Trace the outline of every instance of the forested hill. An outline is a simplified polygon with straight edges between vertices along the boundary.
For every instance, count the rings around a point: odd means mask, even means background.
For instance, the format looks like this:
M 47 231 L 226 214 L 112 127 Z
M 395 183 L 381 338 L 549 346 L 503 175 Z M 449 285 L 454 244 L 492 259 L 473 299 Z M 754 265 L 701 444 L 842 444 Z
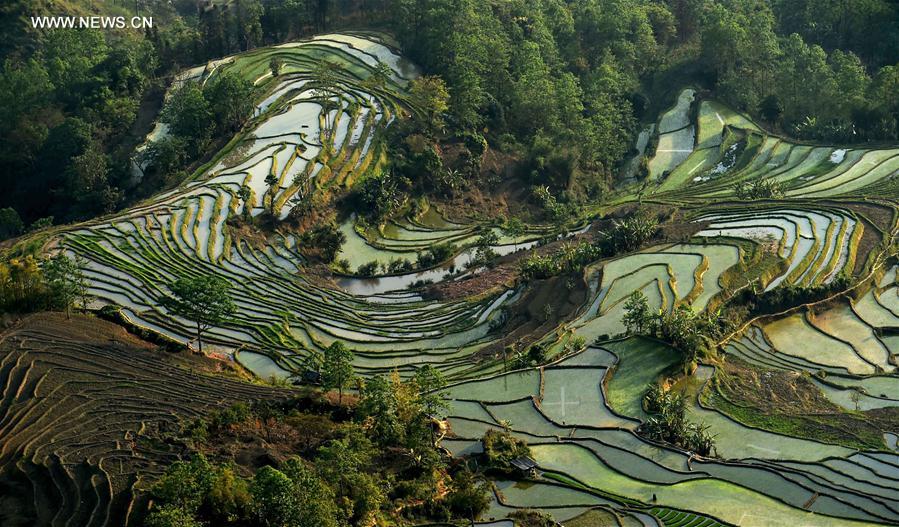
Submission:
M 602 197 L 632 145 L 639 122 L 650 122 L 673 101 L 676 89 L 690 82 L 784 134 L 802 139 L 853 143 L 897 140 L 899 96 L 899 5 L 886 0 L 838 3 L 827 0 L 670 0 L 666 2 L 630 0 L 486 0 L 320 0 L 197 2 L 191 0 L 107 2 L 19 0 L 0 7 L 2 70 L 0 77 L 0 208 L 0 237 L 7 238 L 26 230 L 110 212 L 164 187 L 178 183 L 225 140 L 233 127 L 209 122 L 208 143 L 171 150 L 154 175 L 136 183 L 132 171 L 132 153 L 160 110 L 162 93 L 173 72 L 227 54 L 335 29 L 364 27 L 391 30 L 411 59 L 446 81 L 451 96 L 446 125 L 447 136 L 486 138 L 491 146 L 509 153 L 533 184 L 546 185 L 563 201 Z M 152 15 L 156 23 L 150 31 L 36 30 L 30 27 L 30 15 L 83 13 Z

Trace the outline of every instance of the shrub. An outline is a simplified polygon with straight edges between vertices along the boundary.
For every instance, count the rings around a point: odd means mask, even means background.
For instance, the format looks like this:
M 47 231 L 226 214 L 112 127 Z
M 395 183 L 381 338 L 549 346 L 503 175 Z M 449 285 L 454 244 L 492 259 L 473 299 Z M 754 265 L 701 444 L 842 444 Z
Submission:
M 652 384 L 644 396 L 643 402 L 646 412 L 651 415 L 638 430 L 641 434 L 654 440 L 668 443 L 704 456 L 709 456 L 714 446 L 714 441 L 706 425 L 693 423 L 688 420 L 686 414 L 686 400 L 683 394 L 674 392 L 656 384 Z
M 490 503 L 490 498 L 486 488 L 478 483 L 473 473 L 464 469 L 453 477 L 451 488 L 445 499 L 447 507 L 456 516 L 476 519 L 488 510 Z
M 165 505 L 154 510 L 149 514 L 144 522 L 145 527 L 202 527 L 203 524 L 194 518 L 192 514 L 180 507 Z
M 388 271 L 391 273 L 401 273 L 410 271 L 414 268 L 412 262 L 407 259 L 396 258 L 390 261 L 388 265 Z
M 773 199 L 777 199 L 784 196 L 784 191 L 782 183 L 771 178 L 765 178 L 749 182 L 745 181 L 739 183 L 735 188 L 735 194 L 739 199 L 748 200 Z
M 24 229 L 24 223 L 16 210 L 10 207 L 0 209 L 0 240 L 8 239 L 21 234 Z
M 313 229 L 303 233 L 300 239 L 300 244 L 306 254 L 312 253 L 325 263 L 329 263 L 333 262 L 346 240 L 346 235 L 342 232 L 333 224 L 326 224 L 317 226 Z
M 646 213 L 640 212 L 622 220 L 615 220 L 612 229 L 606 236 L 604 242 L 606 254 L 615 254 L 637 250 L 654 236 L 658 228 L 658 218 Z
M 374 260 L 361 265 L 357 269 L 356 274 L 360 276 L 367 277 L 371 277 L 376 275 L 381 266 L 381 262 Z
M 417 258 L 419 268 L 427 268 L 438 264 L 449 258 L 455 253 L 456 249 L 454 245 L 447 243 L 439 244 L 429 248 L 426 251 L 419 253 Z
M 537 510 L 529 509 L 522 509 L 516 511 L 508 516 L 516 521 L 514 523 L 520 527 L 555 527 L 557 524 L 549 514 Z
M 529 447 L 522 441 L 514 437 L 507 431 L 502 432 L 491 429 L 486 432 L 481 441 L 483 445 L 485 459 L 488 467 L 504 471 L 508 471 L 512 470 L 511 462 L 518 458 L 532 455 Z
M 602 256 L 601 248 L 591 242 L 583 241 L 577 244 L 566 243 L 553 253 L 549 254 L 533 254 L 521 262 L 519 266 L 521 272 L 524 277 L 530 279 L 538 279 L 547 278 L 564 273 L 581 272 L 584 267 Z

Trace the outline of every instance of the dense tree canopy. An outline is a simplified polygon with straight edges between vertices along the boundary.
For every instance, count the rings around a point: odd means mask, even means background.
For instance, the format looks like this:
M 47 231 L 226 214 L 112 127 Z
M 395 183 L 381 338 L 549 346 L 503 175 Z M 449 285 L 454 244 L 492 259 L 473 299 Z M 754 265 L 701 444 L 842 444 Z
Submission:
M 198 6 L 193 2 L 152 3 L 149 9 L 157 23 L 148 31 L 37 31 L 26 23 L 27 15 L 49 12 L 38 0 L 20 0 L 4 7 L 0 23 L 6 37 L 0 47 L 0 207 L 13 206 L 26 225 L 52 215 L 58 223 L 108 212 L 163 185 L 180 182 L 210 142 L 233 133 L 251 113 L 250 86 L 226 77 L 204 90 L 186 87 L 163 114 L 182 133 L 147 152 L 154 162 L 143 187 L 136 187 L 130 156 L 151 121 L 139 115 L 158 110 L 162 88 L 173 71 L 216 57 L 339 27 L 358 19 L 394 31 L 406 53 L 430 75 L 418 91 L 431 128 L 445 123 L 447 134 L 484 133 L 491 144 L 524 150 L 528 177 L 558 194 L 563 190 L 587 191 L 588 198 L 600 195 L 630 150 L 639 120 L 650 120 L 685 82 L 699 85 L 786 134 L 809 139 L 846 142 L 897 140 L 899 129 L 899 5 L 887 0 L 836 2 L 829 0 L 573 0 L 376 0 L 309 0 L 217 2 Z M 436 185 L 452 192 L 464 187 L 473 174 L 429 163 Z M 546 145 L 554 145 L 552 158 L 546 156 Z

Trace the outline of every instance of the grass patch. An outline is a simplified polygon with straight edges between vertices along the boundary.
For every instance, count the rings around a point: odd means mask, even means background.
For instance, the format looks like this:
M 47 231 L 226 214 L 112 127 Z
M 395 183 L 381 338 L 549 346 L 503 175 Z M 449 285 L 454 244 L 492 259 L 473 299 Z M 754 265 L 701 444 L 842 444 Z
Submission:
M 653 382 L 666 371 L 680 363 L 681 358 L 679 352 L 666 345 L 649 339 L 634 337 L 602 345 L 619 356 L 619 362 L 607 385 L 608 404 L 617 412 L 626 416 L 640 419 L 647 416 L 642 408 L 642 399 L 648 385 Z

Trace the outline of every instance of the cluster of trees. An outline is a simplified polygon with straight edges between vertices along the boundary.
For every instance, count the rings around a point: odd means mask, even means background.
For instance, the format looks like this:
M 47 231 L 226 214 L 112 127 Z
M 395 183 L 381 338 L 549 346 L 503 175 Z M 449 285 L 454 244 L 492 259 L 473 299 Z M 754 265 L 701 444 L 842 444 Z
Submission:
M 430 246 L 426 249 L 417 253 L 415 262 L 405 258 L 395 258 L 386 263 L 379 260 L 373 260 L 359 265 L 355 271 L 356 275 L 364 277 L 372 277 L 382 273 L 405 273 L 417 269 L 426 269 L 441 264 L 457 253 L 457 247 L 453 244 L 448 242 Z M 351 272 L 350 265 L 346 259 L 336 262 L 336 268 L 342 272 L 347 273 Z M 483 245 L 478 245 L 476 251 L 476 257 L 488 258 L 486 250 Z M 455 270 L 451 267 L 450 272 Z
M 228 133 L 245 114 L 252 98 L 246 96 L 246 86 L 235 85 L 237 79 L 223 79 L 215 92 L 204 93 L 202 99 L 194 88 L 185 90 L 181 101 L 174 101 L 168 117 L 180 129 L 172 140 L 156 145 L 148 154 L 156 164 L 149 182 L 136 186 L 131 157 L 159 104 L 167 77 L 183 68 L 231 53 L 310 34 L 342 21 L 359 19 L 364 12 L 367 22 L 381 20 L 388 12 L 386 1 L 360 0 L 315 0 L 208 2 L 177 0 L 170 2 L 127 2 L 116 7 L 154 18 L 154 26 L 143 33 L 135 30 L 35 30 L 28 17 L 45 14 L 83 14 L 104 8 L 101 4 L 79 1 L 49 6 L 38 0 L 18 0 L 5 6 L 0 25 L 4 38 L 0 45 L 0 207 L 13 207 L 17 216 L 0 215 L 0 235 L 7 237 L 21 233 L 20 221 L 26 225 L 51 216 L 61 223 L 107 213 L 176 179 L 211 139 Z
M 732 310 L 739 306 L 746 310 L 745 316 L 752 316 L 775 313 L 803 304 L 819 301 L 846 290 L 852 286 L 852 279 L 845 274 L 841 273 L 829 283 L 812 286 L 789 285 L 777 287 L 769 291 L 760 291 L 755 287 L 748 287 L 741 290 L 728 301 L 728 308 Z
M 223 73 L 204 85 L 188 82 L 171 94 L 161 112 L 160 121 L 168 125 L 168 135 L 148 144 L 137 160 L 137 166 L 143 170 L 144 185 L 154 188 L 176 184 L 187 178 L 186 169 L 232 136 L 251 117 L 253 110 L 253 87 L 251 82 L 235 74 Z
M 680 304 L 669 312 L 662 310 L 654 311 L 649 308 L 647 297 L 640 291 L 635 291 L 627 299 L 625 305 L 625 313 L 622 320 L 629 334 L 651 336 L 665 341 L 681 352 L 686 363 L 691 363 L 713 350 L 712 338 L 722 330 L 713 315 L 695 313 L 689 305 Z
M 640 248 L 654 237 L 658 229 L 659 222 L 657 217 L 647 212 L 639 211 L 622 219 L 613 221 L 613 225 L 601 242 L 607 254 L 617 254 L 634 251 Z
M 899 100 L 896 96 L 899 79 L 898 27 L 899 6 L 886 0 L 872 0 L 864 2 L 832 2 L 821 0 L 781 1 L 722 0 L 714 2 L 683 1 L 671 2 L 683 6 L 681 24 L 688 18 L 699 22 L 693 38 L 700 43 L 698 57 L 719 97 L 798 137 L 834 141 L 895 140 L 899 135 Z
M 443 117 L 448 108 L 449 96 L 446 85 L 440 77 L 426 75 L 413 80 L 409 85 L 410 98 L 415 112 L 408 118 L 393 124 L 386 132 L 384 140 L 388 153 L 389 166 L 383 171 L 365 179 L 355 191 L 356 209 L 362 210 L 369 221 L 377 224 L 404 205 L 413 193 L 449 196 L 477 181 L 481 157 L 486 148 L 484 137 L 475 132 L 461 132 L 455 129 L 446 135 L 446 124 Z M 449 141 L 454 133 L 461 153 L 451 164 L 446 162 L 440 145 L 440 141 Z
M 232 465 L 213 465 L 203 455 L 196 455 L 192 460 L 173 463 L 150 491 L 158 504 L 145 520 L 146 527 L 199 527 L 207 523 L 215 525 L 289 525 L 299 527 L 338 527 L 339 514 L 335 501 L 334 493 L 314 468 L 298 457 L 291 457 L 278 468 L 264 466 L 250 479 L 241 477 Z
M 535 253 L 520 262 L 520 271 L 525 278 L 546 278 L 566 273 L 579 272 L 588 264 L 602 257 L 608 257 L 637 250 L 653 238 L 658 230 L 658 220 L 656 216 L 639 211 L 625 218 L 613 221 L 610 229 L 600 235 L 597 241 L 581 241 L 575 244 L 566 242 L 554 252 L 541 254 Z
M 393 524 L 400 513 L 408 518 L 438 521 L 479 516 L 489 505 L 488 493 L 477 477 L 462 466 L 448 466 L 446 457 L 435 447 L 433 420 L 443 410 L 442 379 L 437 371 L 427 365 L 405 382 L 397 375 L 375 377 L 361 384 L 357 403 L 346 407 L 351 419 L 344 422 L 330 422 L 322 442 L 301 457 L 295 456 L 276 466 L 264 466 L 249 477 L 242 477 L 235 465 L 211 463 L 201 455 L 171 465 L 150 491 L 156 503 L 145 523 L 150 527 L 191 527 L 205 524 L 228 526 L 281 526 L 314 527 Z M 210 433 L 259 419 L 279 419 L 288 424 L 305 415 L 293 410 L 281 412 L 262 406 L 236 405 L 191 425 L 187 431 L 199 449 L 205 441 L 219 441 Z M 351 371 L 345 371 L 344 379 L 351 378 Z
M 533 199 L 540 208 L 543 214 L 548 220 L 560 223 L 569 218 L 576 215 L 579 211 L 579 208 L 572 198 L 571 193 L 565 192 L 561 193 L 560 197 L 557 197 L 548 185 L 535 185 L 532 190 L 531 194 Z
M 64 310 L 68 317 L 72 307 L 77 305 L 86 306 L 89 301 L 87 282 L 81 270 L 83 263 L 77 255 L 73 259 L 61 253 L 40 262 L 32 256 L 16 257 L 0 263 L 0 312 L 27 312 L 39 310 Z
M 542 254 L 536 252 L 520 262 L 519 268 L 523 277 L 527 279 L 542 279 L 566 273 L 580 272 L 586 265 L 602 256 L 603 252 L 600 246 L 590 241 L 582 241 L 577 244 L 566 242 L 554 252 Z
M 687 402 L 685 396 L 681 393 L 670 390 L 658 384 L 651 384 L 643 399 L 643 404 L 646 411 L 650 416 L 638 429 L 639 433 L 654 440 L 668 443 L 702 456 L 708 456 L 712 453 L 714 446 L 714 439 L 708 431 L 708 426 L 690 421 L 686 415 L 686 408 Z
M 503 472 L 513 472 L 514 468 L 510 462 L 523 457 L 529 457 L 533 454 L 527 444 L 511 435 L 508 429 L 502 431 L 491 429 L 484 434 L 481 440 L 483 448 L 483 458 L 486 465 L 489 469 L 497 470 Z
M 0 206 L 13 206 L 25 224 L 50 215 L 63 222 L 111 211 L 131 197 L 131 154 L 138 137 L 128 133 L 143 106 L 161 94 L 161 78 L 189 64 L 361 20 L 391 27 L 412 59 L 429 73 L 409 91 L 422 110 L 412 126 L 390 142 L 397 162 L 369 191 L 375 217 L 394 209 L 398 192 L 424 178 L 426 188 L 450 193 L 469 185 L 487 141 L 520 153 L 526 178 L 558 194 L 565 189 L 594 196 L 629 151 L 636 125 L 646 108 L 645 91 L 656 95 L 688 78 L 714 88 L 716 95 L 791 134 L 814 139 L 859 141 L 899 139 L 899 25 L 899 6 L 888 0 L 833 2 L 829 0 L 667 0 L 663 2 L 444 0 L 309 0 L 194 3 L 186 0 L 134 5 L 158 21 L 146 34 L 133 31 L 34 31 L 27 17 L 46 10 L 37 0 L 19 0 L 1 22 L 6 37 L 0 48 Z M 183 102 L 190 103 L 180 138 L 150 152 L 164 174 L 185 166 L 183 156 L 201 150 L 204 142 L 234 127 L 245 110 L 246 99 L 219 94 L 206 109 L 195 90 L 185 90 Z M 445 167 L 437 139 L 444 131 L 464 145 L 461 158 Z M 189 119 L 210 115 L 194 133 Z M 242 93 L 246 86 L 221 85 L 222 91 Z
M 128 34 L 106 38 L 101 31 L 83 30 L 78 31 L 58 30 L 37 34 L 21 49 L 5 49 L 0 67 L 0 205 L 12 206 L 26 223 L 50 216 L 63 221 L 90 216 L 114 210 L 122 201 L 122 189 L 128 185 L 130 145 L 126 145 L 127 132 L 137 117 L 141 97 L 149 84 L 157 63 L 152 47 L 139 36 Z M 9 232 L 9 222 L 4 220 L 3 230 Z
M 636 118 L 630 98 L 641 74 L 649 70 L 657 60 L 669 32 L 672 17 L 663 6 L 633 2 L 610 3 L 593 0 L 572 3 L 559 0 L 528 1 L 421 0 L 397 0 L 392 3 L 395 31 L 411 57 L 428 71 L 439 74 L 446 82 L 449 91 L 448 126 L 463 130 L 486 130 L 494 141 L 534 151 L 531 165 L 534 181 L 560 189 L 578 183 L 583 186 L 600 185 L 628 149 Z M 547 144 L 562 157 L 545 155 Z M 591 175 L 578 182 L 575 176 L 582 172 Z
M 341 231 L 332 223 L 320 224 L 304 232 L 300 237 L 298 245 L 305 255 L 314 257 L 325 263 L 330 263 L 334 262 L 342 247 L 346 240 L 346 235 Z

